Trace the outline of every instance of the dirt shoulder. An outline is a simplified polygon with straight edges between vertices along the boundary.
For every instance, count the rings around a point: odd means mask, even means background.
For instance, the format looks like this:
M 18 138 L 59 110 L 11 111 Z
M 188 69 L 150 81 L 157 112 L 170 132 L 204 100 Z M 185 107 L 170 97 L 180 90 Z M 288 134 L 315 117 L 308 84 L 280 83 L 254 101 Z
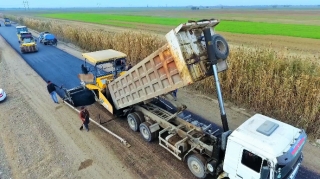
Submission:
M 8 97 L 4 102 L 0 104 L 1 111 L 0 116 L 1 121 L 0 126 L 0 158 L 1 165 L 0 178 L 104 178 L 138 178 L 124 165 L 123 165 L 110 147 L 100 142 L 104 138 L 108 137 L 112 140 L 116 140 L 101 131 L 104 137 L 97 136 L 90 132 L 79 131 L 80 121 L 77 114 L 65 105 L 60 103 L 59 106 L 53 103 L 46 89 L 46 84 L 33 69 L 29 67 L 21 57 L 6 42 L 0 35 L 0 47 L 2 55 L 2 59 L 0 63 L 0 87 L 6 90 Z M 118 142 L 119 148 L 126 147 Z

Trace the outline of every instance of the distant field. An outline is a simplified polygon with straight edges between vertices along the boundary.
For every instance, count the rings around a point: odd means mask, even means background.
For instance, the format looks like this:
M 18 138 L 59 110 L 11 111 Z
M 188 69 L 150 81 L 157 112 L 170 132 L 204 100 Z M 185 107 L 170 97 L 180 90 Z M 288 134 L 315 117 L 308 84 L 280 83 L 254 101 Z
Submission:
M 244 34 L 271 35 L 289 36 L 296 37 L 309 38 L 316 39 L 320 39 L 320 25 L 291 24 L 250 21 L 249 17 L 247 21 L 241 20 L 229 20 L 233 18 L 231 18 L 221 21 L 220 25 L 216 29 L 217 31 Z M 114 26 L 134 28 L 139 28 L 140 24 L 167 26 L 174 27 L 190 19 L 190 18 L 163 17 L 159 16 L 141 15 L 129 15 L 98 13 L 52 13 L 50 14 L 38 14 L 38 16 L 50 18 L 62 19 L 94 23 L 100 24 L 104 24 Z M 202 19 L 198 17 L 196 20 Z

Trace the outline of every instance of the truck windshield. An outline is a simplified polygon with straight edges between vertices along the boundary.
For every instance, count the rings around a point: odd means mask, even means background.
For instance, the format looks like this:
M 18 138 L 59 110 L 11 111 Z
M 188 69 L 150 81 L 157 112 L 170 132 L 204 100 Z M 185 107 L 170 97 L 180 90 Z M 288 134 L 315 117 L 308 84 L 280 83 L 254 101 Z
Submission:
M 113 70 L 111 65 L 111 67 L 108 65 L 109 63 L 105 64 L 97 65 L 96 68 L 96 75 L 97 77 L 104 76 L 110 74 L 112 74 Z
M 22 32 L 28 32 L 28 29 L 25 27 L 21 28 L 17 28 L 17 33 L 20 34 Z
M 125 58 L 121 58 L 114 61 L 109 61 L 109 62 L 97 65 L 96 64 L 97 71 L 96 76 L 102 76 L 106 75 L 113 74 L 117 76 L 119 75 L 119 73 L 126 70 L 126 60 Z

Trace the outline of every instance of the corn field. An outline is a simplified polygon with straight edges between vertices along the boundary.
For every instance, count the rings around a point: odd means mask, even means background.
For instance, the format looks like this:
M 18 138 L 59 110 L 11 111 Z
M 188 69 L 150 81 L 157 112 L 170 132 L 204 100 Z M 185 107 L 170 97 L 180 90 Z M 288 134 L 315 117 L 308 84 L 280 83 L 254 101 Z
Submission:
M 229 68 L 226 72 L 219 74 L 224 98 L 237 105 L 243 105 L 265 115 L 278 119 L 282 121 L 305 129 L 311 138 L 320 138 L 320 70 L 319 59 L 303 59 L 298 56 L 290 56 L 283 53 L 273 51 L 272 49 L 246 48 L 240 46 L 231 48 L 228 60 Z M 73 25 L 63 25 L 56 21 L 41 20 L 24 17 L 10 16 L 11 19 L 32 29 L 40 31 L 49 31 L 57 36 L 61 40 L 72 43 L 88 51 L 92 51 L 112 48 L 126 53 L 130 62 L 134 64 L 143 59 L 166 43 L 164 39 L 147 32 L 139 32 L 127 31 L 115 33 L 102 30 L 95 30 Z M 215 94 L 215 88 L 212 77 L 188 87 L 206 94 Z

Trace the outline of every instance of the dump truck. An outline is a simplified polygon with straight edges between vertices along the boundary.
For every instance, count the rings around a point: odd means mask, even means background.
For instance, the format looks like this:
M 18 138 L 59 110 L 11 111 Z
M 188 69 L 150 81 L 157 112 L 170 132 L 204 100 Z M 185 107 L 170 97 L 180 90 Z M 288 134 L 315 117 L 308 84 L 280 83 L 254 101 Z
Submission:
M 21 31 L 20 34 L 19 45 L 20 43 L 20 49 L 21 53 L 32 52 L 37 52 L 38 50 L 38 49 L 37 45 L 36 40 L 33 36 L 31 32 L 27 32 Z
M 77 101 L 80 93 L 91 91 L 92 97 L 105 107 L 108 111 L 116 116 L 126 116 L 130 128 L 134 131 L 140 132 L 142 137 L 148 142 L 158 139 L 159 145 L 168 151 L 179 160 L 185 161 L 192 174 L 198 178 L 205 178 L 208 174 L 220 179 L 294 179 L 303 159 L 302 150 L 307 140 L 307 134 L 303 130 L 261 114 L 255 114 L 234 130 L 229 130 L 218 73 L 221 73 L 228 69 L 227 58 L 229 54 L 229 47 L 225 39 L 214 32 L 214 28 L 219 24 L 219 20 L 211 19 L 199 21 L 191 21 L 181 24 L 166 34 L 166 44 L 134 66 L 130 69 L 126 68 L 126 55 L 120 52 L 112 50 L 106 50 L 94 52 L 84 53 L 85 63 L 82 67 L 83 73 L 78 75 L 81 85 L 71 89 L 65 89 L 64 101 L 75 106 L 79 105 Z M 213 75 L 216 89 L 222 124 L 222 129 L 213 131 L 206 127 L 199 127 L 178 116 L 186 109 L 185 105 L 177 106 L 176 111 L 168 110 L 162 96 L 172 91 L 205 79 Z
M 4 18 L 4 25 L 7 26 L 11 26 L 11 22 L 9 18 Z

